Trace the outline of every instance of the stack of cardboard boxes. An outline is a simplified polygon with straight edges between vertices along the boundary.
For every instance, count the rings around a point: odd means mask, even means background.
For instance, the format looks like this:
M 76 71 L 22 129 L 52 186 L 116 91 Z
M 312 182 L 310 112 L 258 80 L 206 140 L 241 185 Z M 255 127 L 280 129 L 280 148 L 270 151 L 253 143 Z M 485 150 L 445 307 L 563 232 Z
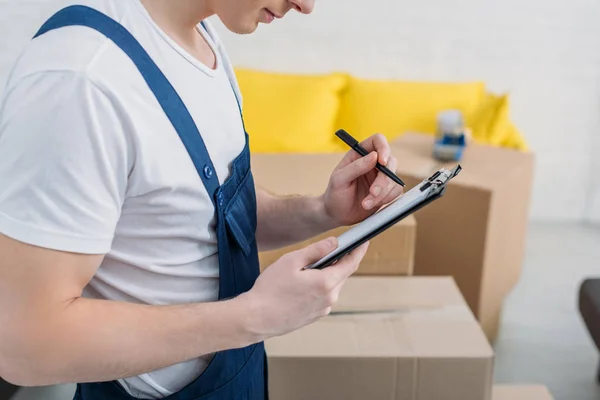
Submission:
M 345 285 L 330 316 L 290 334 L 268 340 L 266 344 L 269 361 L 269 385 L 272 400 L 321 399 L 457 400 L 551 399 L 542 389 L 493 387 L 494 353 L 490 343 L 498 323 L 490 322 L 488 330 L 481 324 L 499 317 L 498 304 L 516 279 L 525 224 L 531 163 L 528 155 L 517 154 L 503 175 L 498 172 L 488 180 L 483 177 L 495 171 L 493 167 L 475 168 L 481 158 L 468 153 L 490 152 L 489 148 L 471 147 L 465 155 L 463 172 L 448 189 L 446 196 L 372 239 L 370 248 L 357 273 Z M 276 194 L 319 195 L 326 189 L 330 174 L 341 159 L 342 154 L 255 154 L 253 158 L 253 171 L 257 185 Z M 393 152 L 400 162 L 399 175 L 408 182 L 408 189 L 440 167 L 426 152 L 420 153 L 418 149 L 431 139 L 425 136 L 408 136 L 402 140 L 412 140 L 413 148 L 406 143 L 394 143 Z M 261 268 L 266 268 L 283 254 L 317 239 L 279 250 L 261 253 Z M 520 200 L 503 192 L 507 186 L 523 193 Z M 339 235 L 345 228 L 324 235 Z
M 480 323 L 490 342 L 494 342 L 498 332 L 502 306 L 505 298 L 518 280 L 523 262 L 534 168 L 533 154 L 470 143 L 460 163 L 464 168 L 460 175 L 452 181 L 444 198 L 420 210 L 416 215 L 419 229 L 417 235 L 414 274 L 428 276 L 449 275 L 454 278 L 471 309 Z M 391 145 L 393 154 L 398 160 L 398 172 L 410 188 L 428 177 L 431 170 L 452 166 L 456 163 L 440 163 L 431 157 L 433 138 L 416 134 L 405 134 Z
M 451 278 L 389 277 L 363 277 L 350 278 L 342 291 L 340 299 L 331 316 L 293 333 L 269 340 L 267 344 L 271 398 L 275 400 L 326 399 L 447 400 L 490 400 L 493 366 L 493 352 Z

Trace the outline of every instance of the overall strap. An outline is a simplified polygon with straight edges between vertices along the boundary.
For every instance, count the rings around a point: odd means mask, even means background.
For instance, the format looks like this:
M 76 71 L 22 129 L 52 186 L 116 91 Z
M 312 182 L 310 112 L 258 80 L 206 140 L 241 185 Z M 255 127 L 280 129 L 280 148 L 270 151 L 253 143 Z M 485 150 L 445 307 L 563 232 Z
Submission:
M 136 66 L 180 137 L 214 205 L 216 205 L 215 193 L 219 187 L 219 180 L 201 135 L 192 117 L 178 94 L 171 84 L 141 45 L 122 25 L 106 15 L 90 7 L 79 5 L 75 5 L 64 8 L 52 16 L 40 29 L 35 35 L 34 38 L 54 29 L 71 26 L 82 26 L 91 28 L 101 33 L 123 50 Z

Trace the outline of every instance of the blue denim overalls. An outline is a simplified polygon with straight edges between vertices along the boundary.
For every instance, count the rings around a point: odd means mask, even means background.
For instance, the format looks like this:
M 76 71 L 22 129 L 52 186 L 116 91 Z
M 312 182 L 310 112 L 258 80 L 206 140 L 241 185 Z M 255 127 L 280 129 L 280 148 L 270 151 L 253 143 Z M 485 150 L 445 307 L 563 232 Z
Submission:
M 219 284 L 219 299 L 231 298 L 250 290 L 259 274 L 259 265 L 255 234 L 257 219 L 256 197 L 254 182 L 250 167 L 250 155 L 247 133 L 245 149 L 233 162 L 230 177 L 220 186 L 213 165 L 201 136 L 191 116 L 177 93 L 163 74 L 139 43 L 123 26 L 101 12 L 85 6 L 75 5 L 60 10 L 43 25 L 35 37 L 58 28 L 77 25 L 97 30 L 115 43 L 131 58 L 175 128 L 186 148 L 203 183 L 213 202 L 216 212 L 220 277 Z M 165 398 L 165 400 L 214 400 L 221 399 L 244 400 L 264 400 L 268 398 L 266 355 L 263 342 L 239 349 L 234 349 L 217 353 L 201 376 L 180 391 Z M 116 381 L 78 384 L 75 399 L 80 400 L 129 400 L 134 399 Z

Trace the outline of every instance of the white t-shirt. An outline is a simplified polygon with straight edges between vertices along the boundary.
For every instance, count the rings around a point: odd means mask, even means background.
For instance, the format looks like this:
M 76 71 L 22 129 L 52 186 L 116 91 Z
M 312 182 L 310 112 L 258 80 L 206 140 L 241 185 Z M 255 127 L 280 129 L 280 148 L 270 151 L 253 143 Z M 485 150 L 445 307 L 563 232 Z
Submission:
M 217 299 L 219 270 L 213 205 L 179 137 L 132 61 L 111 41 L 98 32 L 86 27 L 68 27 L 46 33 L 30 42 L 11 73 L 0 104 L 0 232 L 19 241 L 47 248 L 86 254 L 106 254 L 104 261 L 83 294 L 87 297 L 160 305 L 213 301 Z M 208 33 L 198 26 L 217 55 L 217 68 L 213 70 L 199 62 L 168 37 L 153 21 L 139 0 L 91 0 L 83 1 L 121 23 L 137 38 L 177 91 L 197 124 L 221 183 L 228 177 L 230 164 L 243 149 L 245 138 L 236 98 L 239 93 L 230 64 L 213 29 L 208 25 Z M 180 390 L 205 370 L 208 356 L 121 381 L 131 396 L 142 398 L 161 398 Z

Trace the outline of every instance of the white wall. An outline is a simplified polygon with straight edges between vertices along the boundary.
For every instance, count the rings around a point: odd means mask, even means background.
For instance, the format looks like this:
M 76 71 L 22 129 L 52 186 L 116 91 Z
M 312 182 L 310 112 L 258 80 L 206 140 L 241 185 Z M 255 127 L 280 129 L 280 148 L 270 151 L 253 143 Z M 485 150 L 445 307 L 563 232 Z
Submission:
M 570 220 L 600 219 L 600 182 L 591 172 L 600 168 L 600 159 L 595 153 L 600 150 L 600 37 L 600 3 L 596 0 L 506 0 L 499 2 L 480 0 L 431 0 L 418 2 L 405 0 L 318 0 L 312 16 L 293 15 L 268 27 L 262 27 L 252 36 L 234 36 L 220 28 L 234 63 L 244 66 L 283 71 L 316 72 L 343 70 L 362 77 L 431 80 L 485 80 L 492 91 L 512 93 L 512 116 L 537 155 L 537 167 L 531 215 L 533 219 Z M 50 4 L 61 4 L 66 0 L 0 0 L 0 85 L 20 47 L 34 31 Z

